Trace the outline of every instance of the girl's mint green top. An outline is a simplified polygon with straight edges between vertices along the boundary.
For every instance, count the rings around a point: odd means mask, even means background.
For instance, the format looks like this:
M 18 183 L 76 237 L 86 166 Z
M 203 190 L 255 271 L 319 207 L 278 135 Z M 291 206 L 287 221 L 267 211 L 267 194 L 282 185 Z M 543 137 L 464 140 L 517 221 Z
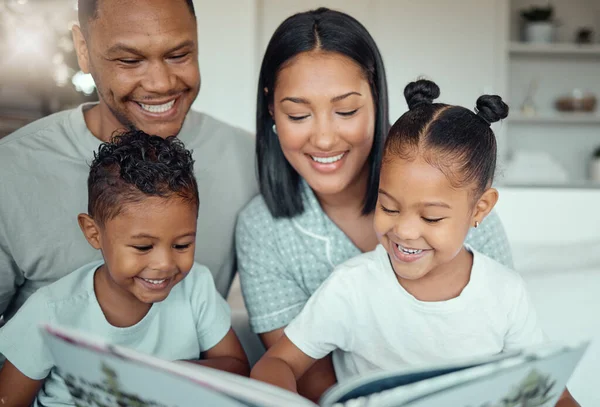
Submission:
M 242 289 L 252 328 L 256 333 L 264 333 L 286 326 L 300 312 L 311 295 L 331 273 L 336 266 L 361 253 L 349 238 L 324 212 L 310 187 L 303 180 L 301 188 L 305 211 L 301 214 L 292 218 L 273 218 L 261 195 L 254 198 L 239 215 L 236 232 L 236 246 Z M 476 229 L 472 227 L 465 242 L 476 250 L 512 268 L 512 258 L 509 244 L 499 216 L 493 211 Z

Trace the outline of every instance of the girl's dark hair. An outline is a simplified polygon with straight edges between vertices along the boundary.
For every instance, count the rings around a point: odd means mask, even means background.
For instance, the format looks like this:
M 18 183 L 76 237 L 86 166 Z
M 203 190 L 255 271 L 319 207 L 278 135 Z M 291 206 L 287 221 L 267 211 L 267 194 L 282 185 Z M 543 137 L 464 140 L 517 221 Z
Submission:
M 477 100 L 475 113 L 463 107 L 432 102 L 440 95 L 440 88 L 434 83 L 427 80 L 418 80 L 407 85 L 404 91 L 409 110 L 398 119 L 390 130 L 385 147 L 384 165 L 395 158 L 413 159 L 418 155 L 443 172 L 455 188 L 474 184 L 476 194 L 480 195 L 492 184 L 495 171 L 497 150 L 496 139 L 490 125 L 508 116 L 509 108 L 498 95 L 482 95 Z
M 134 130 L 114 136 L 111 141 L 101 144 L 90 167 L 88 182 L 88 213 L 96 222 L 103 224 L 119 215 L 127 204 L 140 202 L 149 196 L 158 196 L 168 198 L 176 196 L 198 207 L 199 203 L 198 189 L 193 170 L 193 161 L 191 152 L 185 149 L 183 143 L 174 137 L 164 139 L 157 136 L 150 136 L 141 131 Z
M 389 126 L 387 84 L 383 62 L 379 51 L 372 37 L 363 25 L 349 15 L 324 8 L 296 14 L 288 18 L 277 28 L 268 45 L 262 63 L 259 77 L 257 97 L 256 135 L 257 139 L 256 150 L 260 190 L 267 206 L 274 217 L 292 217 L 302 213 L 304 209 L 300 188 L 300 176 L 288 162 L 282 152 L 278 137 L 272 130 L 274 122 L 269 112 L 269 105 L 273 103 L 274 86 L 279 72 L 287 62 L 301 53 L 316 50 L 341 54 L 351 59 L 361 67 L 370 86 L 375 105 L 376 115 L 373 146 L 368 159 L 369 170 L 367 191 L 362 210 L 363 214 L 371 213 L 376 206 L 380 166 L 385 138 Z

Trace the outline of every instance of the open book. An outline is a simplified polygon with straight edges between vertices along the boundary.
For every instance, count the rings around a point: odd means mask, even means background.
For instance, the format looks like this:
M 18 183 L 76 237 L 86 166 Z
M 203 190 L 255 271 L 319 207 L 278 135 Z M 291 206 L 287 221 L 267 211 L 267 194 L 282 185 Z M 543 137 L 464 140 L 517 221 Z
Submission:
M 244 406 L 265 407 L 295 406 L 316 407 L 317 405 L 296 394 L 258 381 L 185 362 L 170 362 L 104 342 L 101 338 L 92 337 L 79 332 L 47 325 L 42 328 L 59 373 L 65 380 L 76 406 L 146 406 L 159 407 L 212 406 L 234 407 Z M 326 392 L 318 405 L 341 407 L 378 406 L 443 407 L 511 407 L 515 406 L 548 407 L 554 406 L 567 381 L 587 347 L 586 343 L 574 346 L 549 345 L 514 353 L 444 365 L 371 373 L 336 385 Z

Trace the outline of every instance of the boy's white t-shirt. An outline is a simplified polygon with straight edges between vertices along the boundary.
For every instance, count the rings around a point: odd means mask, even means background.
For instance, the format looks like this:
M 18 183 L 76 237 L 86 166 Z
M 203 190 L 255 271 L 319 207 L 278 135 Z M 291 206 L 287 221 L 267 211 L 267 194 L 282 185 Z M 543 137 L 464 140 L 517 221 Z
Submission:
M 333 360 L 338 382 L 372 370 L 383 370 L 497 354 L 503 351 L 535 345 L 545 340 L 522 279 L 516 272 L 473 250 L 473 265 L 469 282 L 458 297 L 442 302 L 425 302 L 417 300 L 398 283 L 385 249 L 380 245 L 374 251 L 360 255 L 340 265 L 312 296 L 300 314 L 285 330 L 285 334 L 299 349 L 312 358 L 319 359 L 333 351 Z
M 231 325 L 230 310 L 226 302 L 217 291 L 210 271 L 204 266 L 195 263 L 188 275 L 172 289 L 165 301 L 153 304 L 149 311 L 140 322 L 130 327 L 121 328 L 110 325 L 104 316 L 94 292 L 94 271 L 104 263 L 98 260 L 83 267 L 51 284 L 41 288 L 32 295 L 21 309 L 0 330 L 0 351 L 17 369 L 30 378 L 36 380 L 47 378 L 36 399 L 35 406 L 61 406 L 74 404 L 65 383 L 56 373 L 52 356 L 45 344 L 39 328 L 40 324 L 48 323 L 77 329 L 103 338 L 112 344 L 124 346 L 168 360 L 199 359 L 200 353 L 217 345 L 227 333 Z

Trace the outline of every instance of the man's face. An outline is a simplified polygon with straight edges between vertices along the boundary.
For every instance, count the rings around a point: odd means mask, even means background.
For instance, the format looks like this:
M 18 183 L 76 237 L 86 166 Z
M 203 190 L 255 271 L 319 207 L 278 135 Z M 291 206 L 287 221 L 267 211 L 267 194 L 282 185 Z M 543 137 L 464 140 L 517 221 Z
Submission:
M 166 137 L 178 134 L 189 110 L 199 91 L 200 83 L 197 49 L 197 21 L 184 0 L 99 0 L 97 18 L 90 21 L 85 43 L 87 50 L 77 49 L 79 53 L 87 51 L 87 59 L 80 56 L 83 71 L 89 70 L 95 81 L 100 98 L 101 121 L 104 126 L 123 127 L 134 127 L 149 134 Z

